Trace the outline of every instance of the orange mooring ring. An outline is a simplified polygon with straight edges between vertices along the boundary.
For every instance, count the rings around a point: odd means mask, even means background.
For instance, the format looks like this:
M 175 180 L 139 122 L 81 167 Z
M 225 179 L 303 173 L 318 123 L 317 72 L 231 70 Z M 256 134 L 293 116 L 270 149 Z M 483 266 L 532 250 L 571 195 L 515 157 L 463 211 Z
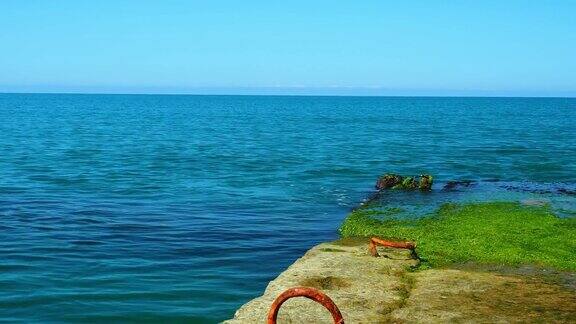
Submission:
M 403 242 L 384 240 L 376 237 L 372 237 L 370 240 L 369 247 L 369 251 L 372 256 L 376 257 L 380 256 L 379 255 L 377 251 L 377 245 L 388 247 L 406 249 L 411 250 L 414 255 L 415 253 L 416 244 L 412 242 Z
M 298 297 L 305 297 L 321 304 L 331 313 L 335 324 L 344 324 L 344 319 L 339 309 L 330 297 L 316 289 L 308 287 L 294 287 L 285 291 L 276 298 L 272 304 L 267 319 L 267 324 L 276 324 L 279 310 L 284 302 L 291 298 Z

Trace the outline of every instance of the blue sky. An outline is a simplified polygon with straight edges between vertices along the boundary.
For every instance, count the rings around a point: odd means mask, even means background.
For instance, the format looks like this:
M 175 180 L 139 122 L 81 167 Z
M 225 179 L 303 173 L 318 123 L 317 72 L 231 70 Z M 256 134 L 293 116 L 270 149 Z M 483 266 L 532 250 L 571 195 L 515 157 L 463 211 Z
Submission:
M 0 92 L 163 93 L 251 93 L 365 95 L 473 95 L 576 96 L 576 1 L 387 1 L 381 0 L 235 1 L 217 0 L 193 1 L 100 0 L 96 1 L 62 0 L 0 0 Z

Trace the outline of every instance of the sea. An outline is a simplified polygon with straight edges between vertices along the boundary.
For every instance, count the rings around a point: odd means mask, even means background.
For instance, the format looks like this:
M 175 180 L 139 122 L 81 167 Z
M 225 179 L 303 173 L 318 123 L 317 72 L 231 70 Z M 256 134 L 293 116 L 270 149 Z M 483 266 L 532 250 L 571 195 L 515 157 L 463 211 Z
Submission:
M 78 323 L 111 322 L 216 323 L 232 317 L 239 306 L 262 294 L 266 284 L 315 244 L 338 238 L 338 227 L 349 212 L 373 194 L 376 177 L 387 172 L 405 175 L 434 175 L 433 194 L 407 193 L 393 199 L 395 205 L 435 206 L 452 198 L 443 188 L 450 180 L 469 180 L 478 183 L 479 192 L 472 187 L 454 194 L 458 200 L 528 200 L 550 204 L 560 217 L 575 216 L 576 156 L 576 98 L 553 98 L 251 96 L 30 94 L 0 94 L 0 319 L 7 322 Z

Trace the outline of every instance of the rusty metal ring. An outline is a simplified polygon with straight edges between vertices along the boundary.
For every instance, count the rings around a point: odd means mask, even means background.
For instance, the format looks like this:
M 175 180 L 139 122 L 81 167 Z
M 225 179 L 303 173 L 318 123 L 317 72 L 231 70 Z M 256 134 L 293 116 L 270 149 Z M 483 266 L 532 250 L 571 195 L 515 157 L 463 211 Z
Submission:
M 331 314 L 335 324 L 344 324 L 344 320 L 340 311 L 334 302 L 327 295 L 316 289 L 308 287 L 294 287 L 285 291 L 276 298 L 272 304 L 267 319 L 267 324 L 276 324 L 279 310 L 284 302 L 291 298 L 298 297 L 305 297 L 319 303 L 327 309 Z
M 376 237 L 372 237 L 370 240 L 369 247 L 369 251 L 372 256 L 376 257 L 380 256 L 379 255 L 376 248 L 377 246 L 378 245 L 395 248 L 408 249 L 414 251 L 416 247 L 416 244 L 412 242 L 406 242 L 390 241 L 381 239 Z

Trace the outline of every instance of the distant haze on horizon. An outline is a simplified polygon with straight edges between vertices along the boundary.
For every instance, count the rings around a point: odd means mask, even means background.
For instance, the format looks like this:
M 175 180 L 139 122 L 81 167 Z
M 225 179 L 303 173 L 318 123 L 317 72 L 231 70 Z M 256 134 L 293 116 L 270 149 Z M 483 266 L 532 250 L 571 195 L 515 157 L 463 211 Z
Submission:
M 423 1 L 411 4 L 388 1 L 337 2 L 331 1 L 204 1 L 168 0 L 164 1 L 130 0 L 116 1 L 28 0 L 2 0 L 0 7 L 0 92 L 83 93 L 335 95 L 410 96 L 533 96 L 576 97 L 576 1 L 462 1 L 446 4 L 435 1 Z

